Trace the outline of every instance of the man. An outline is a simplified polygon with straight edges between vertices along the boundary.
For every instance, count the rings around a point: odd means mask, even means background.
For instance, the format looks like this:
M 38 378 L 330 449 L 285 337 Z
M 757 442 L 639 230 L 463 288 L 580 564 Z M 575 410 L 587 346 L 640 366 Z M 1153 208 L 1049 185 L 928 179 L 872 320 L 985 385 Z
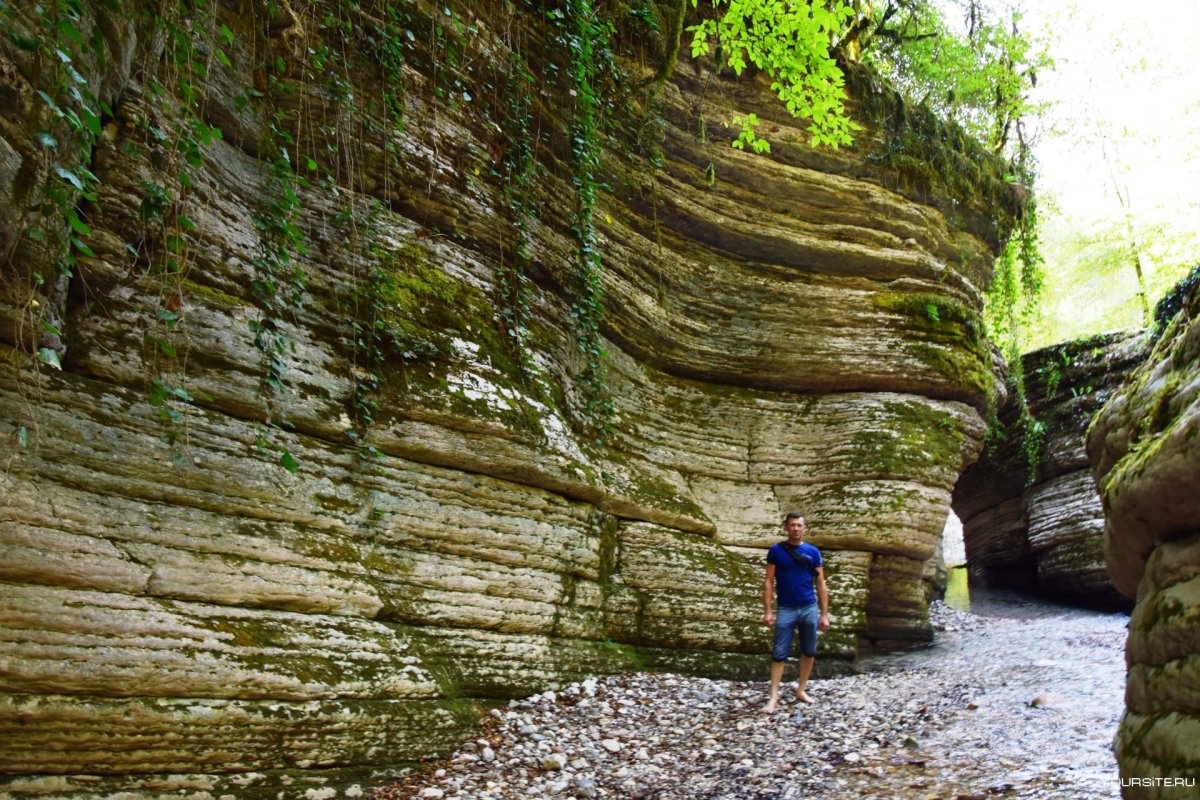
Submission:
M 817 632 L 829 629 L 828 597 L 820 551 L 814 546 L 803 541 L 807 528 L 804 516 L 794 511 L 787 514 L 784 521 L 788 539 L 774 545 L 768 550 L 763 596 L 764 608 L 763 624 L 775 630 L 770 677 L 770 698 L 762 712 L 768 714 L 776 710 L 779 700 L 779 688 L 795 632 L 799 632 L 801 653 L 796 698 L 805 704 L 814 702 L 805 689 L 815 661 Z M 777 614 L 772 613 L 773 594 L 777 594 Z

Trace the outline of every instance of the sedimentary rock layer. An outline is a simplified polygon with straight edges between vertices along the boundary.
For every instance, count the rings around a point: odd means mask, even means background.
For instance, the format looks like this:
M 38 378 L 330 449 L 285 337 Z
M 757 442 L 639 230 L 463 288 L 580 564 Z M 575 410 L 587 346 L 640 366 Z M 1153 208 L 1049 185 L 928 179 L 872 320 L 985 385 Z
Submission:
M 44 104 L 60 87 L 24 43 L 55 35 L 35 8 L 19 3 L 0 48 L 4 99 L 20 113 L 0 119 L 0 185 L 25 187 L 2 198 L 6 365 L 0 385 L 5 467 L 0 514 L 0 734 L 22 742 L 3 753 L 4 791 L 49 797 L 174 791 L 272 797 L 282 791 L 359 792 L 385 768 L 401 768 L 467 734 L 483 702 L 537 691 L 589 674 L 646 668 L 735 677 L 762 674 L 768 634 L 761 626 L 761 550 L 779 537 L 782 512 L 802 508 L 826 557 L 834 626 L 822 639 L 820 669 L 849 664 L 863 642 L 909 643 L 929 639 L 922 574 L 938 543 L 955 479 L 979 450 L 992 362 L 979 332 L 980 291 L 1016 200 L 998 165 L 918 109 L 899 115 L 896 96 L 852 70 L 852 111 L 864 126 L 854 148 L 817 152 L 757 79 L 736 80 L 685 59 L 665 85 L 631 99 L 615 91 L 601 111 L 625 121 L 584 142 L 598 162 L 581 167 L 578 98 L 563 28 L 512 6 L 253 4 L 234 10 L 216 3 L 193 18 L 162 17 L 135 4 L 97 7 L 65 49 L 99 113 L 74 131 Z M 753 111 L 772 129 L 769 157 L 729 149 L 728 118 Z M 619 55 L 627 86 L 650 85 L 636 38 Z M 933 167 L 920 145 L 946 148 Z
M 1126 607 L 1128 601 L 1112 587 L 1103 556 L 1104 514 L 1083 446 L 1087 426 L 1097 410 L 1111 397 L 1123 378 L 1144 359 L 1148 347 L 1143 331 L 1101 335 L 1052 346 L 1025 355 L 1022 360 L 1028 417 L 1019 415 L 1015 397 L 999 412 L 999 433 L 976 462 L 963 475 L 954 492 L 954 507 L 963 522 L 970 576 L 985 585 L 1035 590 L 1047 595 L 1101 608 Z
M 1114 585 L 1135 601 L 1127 647 L 1128 674 L 1125 713 L 1114 743 L 1127 798 L 1170 798 L 1200 771 L 1200 615 L 1200 494 L 1196 490 L 1200 467 L 1200 297 L 1195 280 L 1180 312 L 1170 321 L 1143 365 L 1137 369 L 1098 415 L 1088 432 L 1087 449 L 1105 509 L 1105 553 Z

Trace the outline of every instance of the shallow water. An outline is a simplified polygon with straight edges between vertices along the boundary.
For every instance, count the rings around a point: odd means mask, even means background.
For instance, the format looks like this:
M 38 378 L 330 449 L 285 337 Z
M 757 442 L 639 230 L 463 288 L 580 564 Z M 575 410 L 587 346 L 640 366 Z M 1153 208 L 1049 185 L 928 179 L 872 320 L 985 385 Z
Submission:
M 955 674 L 965 679 L 970 698 L 922 737 L 911 755 L 876 777 L 875 788 L 861 787 L 856 796 L 942 798 L 997 796 L 1073 800 L 1120 797 L 1119 780 L 1111 743 L 1122 713 L 1125 671 L 1123 654 L 1129 616 L 1043 604 L 1007 595 L 972 593 L 970 611 L 984 623 L 976 629 L 939 633 L 933 646 L 919 651 L 877 657 L 863 662 L 863 669 L 885 672 L 910 671 L 941 681 Z

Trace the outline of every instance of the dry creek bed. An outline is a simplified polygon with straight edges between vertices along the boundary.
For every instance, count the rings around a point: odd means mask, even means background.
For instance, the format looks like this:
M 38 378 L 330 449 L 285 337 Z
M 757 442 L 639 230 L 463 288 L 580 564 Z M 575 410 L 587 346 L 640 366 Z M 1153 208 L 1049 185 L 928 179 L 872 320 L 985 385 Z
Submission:
M 513 702 L 495 711 L 479 736 L 446 759 L 375 793 L 378 800 L 457 798 L 479 800 L 630 798 L 677 800 L 892 798 L 899 800 L 983 800 L 988 797 L 1033 800 L 1100 800 L 1121 795 L 1111 741 L 1122 712 L 1124 680 L 1123 648 L 1128 617 L 998 597 L 968 614 L 935 602 L 930 613 L 937 633 L 933 647 L 863 660 L 860 673 L 810 683 L 815 705 L 786 703 L 771 717 L 759 713 L 766 698 L 766 682 L 732 682 L 658 674 L 641 674 L 589 680 Z

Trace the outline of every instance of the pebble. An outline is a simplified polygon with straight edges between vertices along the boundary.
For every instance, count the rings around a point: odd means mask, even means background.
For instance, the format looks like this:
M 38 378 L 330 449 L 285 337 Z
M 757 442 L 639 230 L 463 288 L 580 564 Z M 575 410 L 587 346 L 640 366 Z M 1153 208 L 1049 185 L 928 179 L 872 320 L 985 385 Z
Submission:
M 1084 617 L 1038 622 L 966 614 L 934 601 L 929 616 L 946 650 L 862 659 L 865 672 L 809 682 L 813 706 L 790 701 L 795 682 L 783 687 L 784 702 L 773 716 L 759 713 L 767 697 L 765 682 L 733 682 L 655 673 L 595 678 L 513 702 L 495 712 L 484 737 L 466 743 L 430 771 L 411 774 L 376 792 L 376 800 L 453 797 L 462 800 L 522 800 L 545 797 L 680 800 L 723 800 L 889 798 L 1019 797 L 1023 800 L 1086 800 L 1120 793 L 1110 742 L 1122 709 L 1124 623 L 1107 617 L 1094 624 Z M 1061 699 L 1043 686 L 1070 686 L 1073 702 L 1052 714 L 1031 708 L 1030 697 L 1044 691 L 1053 700 Z M 1096 703 L 1073 700 L 1093 678 L 1098 684 Z M 1038 642 L 1040 661 L 1031 665 L 1028 642 Z M 1080 675 L 1056 672 L 1079 663 Z

